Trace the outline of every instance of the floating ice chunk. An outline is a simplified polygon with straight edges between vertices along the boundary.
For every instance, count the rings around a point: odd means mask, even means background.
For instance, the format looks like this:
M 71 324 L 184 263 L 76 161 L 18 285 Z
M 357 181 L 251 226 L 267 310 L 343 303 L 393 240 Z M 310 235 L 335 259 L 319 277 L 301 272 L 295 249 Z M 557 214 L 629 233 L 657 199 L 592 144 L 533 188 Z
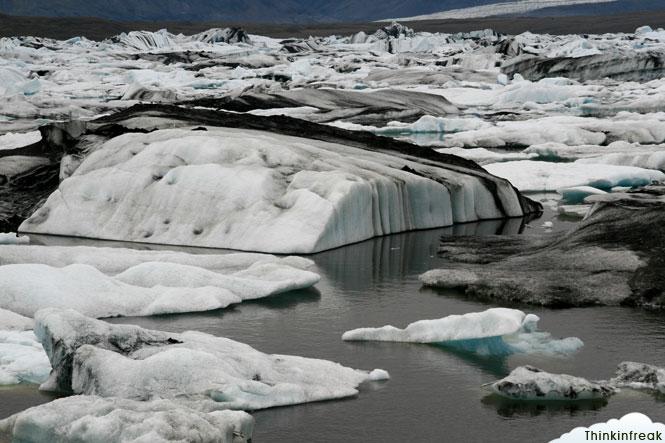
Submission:
M 551 374 L 531 366 L 523 366 L 515 369 L 507 377 L 492 384 L 491 388 L 493 392 L 501 396 L 517 400 L 572 400 L 583 400 L 602 399 L 614 394 L 614 389 L 606 384 L 594 382 L 585 379 L 564 374 Z
M 225 409 L 257 409 L 339 398 L 356 395 L 358 384 L 372 379 L 385 379 L 385 372 L 377 371 L 370 373 L 345 367 L 329 361 L 292 356 L 264 354 L 244 344 L 228 339 L 192 331 L 176 334 L 146 330 L 132 325 L 113 325 L 86 317 L 72 310 L 45 309 L 36 314 L 36 330 L 54 367 L 48 382 L 41 386 L 46 389 L 58 389 L 84 394 L 147 400 L 160 398 L 174 399 L 205 411 Z
M 19 235 L 15 233 L 0 233 L 0 245 L 22 245 L 30 243 L 30 237 L 26 235 Z
M 368 377 L 370 381 L 380 381 L 389 380 L 390 376 L 388 372 L 384 370 L 380 369 L 375 369 L 370 372 Z
M 42 383 L 47 379 L 51 369 L 48 357 L 32 331 L 14 330 L 0 330 L 0 385 L 10 385 L 22 383 Z M 0 309 L 0 323 L 3 319 L 3 313 Z
M 147 262 L 134 266 L 115 276 L 105 274 L 93 266 L 82 264 L 74 264 L 59 268 L 41 264 L 13 264 L 0 266 L 0 306 L 27 316 L 33 316 L 39 309 L 47 307 L 74 308 L 83 313 L 95 317 L 130 316 L 203 311 L 223 308 L 234 303 L 312 286 L 320 280 L 318 274 L 289 266 L 288 260 L 284 263 L 267 262 L 263 263 L 259 260 L 245 268 L 225 274 L 182 264 L 163 262 Z
M 424 343 L 436 344 L 486 355 L 520 353 L 568 354 L 577 350 L 583 345 L 580 339 L 574 338 L 559 340 L 553 339 L 550 334 L 536 331 L 539 318 L 532 314 L 526 314 L 519 310 L 500 308 L 494 308 L 483 312 L 460 315 L 453 315 L 435 320 L 423 320 L 410 324 L 404 329 L 388 326 L 377 328 L 361 328 L 345 332 L 341 338 L 346 341 L 382 341 Z
M 523 160 L 525 161 L 506 162 L 490 164 L 484 167 L 493 174 L 507 179 L 515 186 L 522 191 L 555 191 L 559 189 L 581 186 L 589 186 L 603 190 L 609 190 L 615 186 L 628 186 L 635 187 L 650 184 L 654 181 L 660 181 L 665 179 L 665 174 L 659 171 L 627 166 L 623 166 L 569 163 L 557 163 Z
M 631 362 L 621 362 L 618 367 L 614 377 L 609 381 L 613 386 L 652 391 L 665 394 L 665 368 L 655 366 L 641 363 Z
M 571 205 L 578 204 L 583 202 L 585 198 L 591 195 L 602 195 L 608 192 L 589 186 L 577 186 L 568 188 L 560 189 L 557 191 L 562 197 L 562 201 L 566 203 Z
M 250 415 L 241 411 L 223 411 L 203 412 L 192 409 L 170 400 L 139 401 L 116 398 L 102 398 L 95 396 L 71 396 L 25 410 L 0 422 L 0 433 L 11 435 L 12 441 L 30 442 L 34 441 L 71 442 L 98 442 L 102 441 L 112 443 L 148 441 L 157 443 L 194 441 L 203 442 L 236 443 L 251 441 L 254 421 Z

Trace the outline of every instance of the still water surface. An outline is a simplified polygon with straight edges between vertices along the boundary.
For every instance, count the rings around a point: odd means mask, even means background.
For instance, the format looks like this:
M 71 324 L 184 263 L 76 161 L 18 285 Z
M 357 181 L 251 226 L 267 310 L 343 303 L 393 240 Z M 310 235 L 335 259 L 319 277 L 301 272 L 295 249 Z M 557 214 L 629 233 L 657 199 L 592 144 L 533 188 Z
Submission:
M 177 332 L 194 329 L 244 342 L 266 353 L 293 354 L 336 361 L 351 367 L 365 369 L 382 368 L 389 371 L 392 378 L 386 382 L 365 384 L 356 398 L 253 412 L 256 422 L 254 442 L 442 442 L 543 442 L 559 436 L 577 426 L 586 426 L 637 411 L 662 421 L 665 416 L 665 402 L 648 394 L 623 391 L 606 403 L 546 404 L 522 404 L 499 400 L 488 395 L 480 386 L 505 376 L 517 365 L 530 364 L 552 372 L 563 372 L 594 379 L 609 378 L 620 361 L 629 360 L 665 365 L 665 324 L 662 314 L 624 308 L 594 308 L 554 310 L 523 306 L 518 308 L 541 316 L 540 328 L 558 336 L 577 336 L 585 342 L 584 348 L 571 358 L 561 358 L 514 355 L 506 358 L 487 358 L 426 345 L 390 343 L 345 343 L 340 338 L 344 331 L 358 327 L 391 324 L 402 327 L 413 321 L 482 310 L 494 306 L 467 299 L 458 293 L 422 289 L 417 275 L 444 263 L 436 254 L 440 235 L 511 233 L 519 231 L 541 232 L 541 218 L 525 229 L 517 219 L 510 223 L 490 222 L 388 236 L 311 256 L 323 278 L 315 289 L 294 292 L 209 313 L 112 319 L 112 323 L 134 323 L 144 327 Z M 0 390 L 0 417 L 50 399 L 30 387 Z M 558 220 L 554 230 L 571 226 Z

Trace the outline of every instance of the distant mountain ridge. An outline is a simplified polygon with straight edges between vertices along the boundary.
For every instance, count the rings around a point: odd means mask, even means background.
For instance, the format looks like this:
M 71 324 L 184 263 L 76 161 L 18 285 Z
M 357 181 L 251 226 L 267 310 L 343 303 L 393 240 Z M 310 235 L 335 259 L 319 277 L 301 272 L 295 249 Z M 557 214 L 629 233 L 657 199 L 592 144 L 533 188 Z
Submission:
M 140 20 L 209 21 L 213 20 L 226 21 L 284 23 L 369 21 L 399 17 L 408 17 L 440 13 L 445 11 L 510 2 L 511 0 L 385 0 L 376 3 L 363 0 L 282 0 L 278 2 L 270 0 L 0 0 L 0 13 L 22 16 L 76 17 L 97 17 L 114 20 Z M 561 4 L 555 8 L 541 9 L 534 13 L 544 13 L 548 11 L 563 15 L 630 12 L 665 9 L 664 0 L 618 0 L 611 3 L 571 5 Z M 543 0 L 512 0 L 516 3 L 537 3 Z

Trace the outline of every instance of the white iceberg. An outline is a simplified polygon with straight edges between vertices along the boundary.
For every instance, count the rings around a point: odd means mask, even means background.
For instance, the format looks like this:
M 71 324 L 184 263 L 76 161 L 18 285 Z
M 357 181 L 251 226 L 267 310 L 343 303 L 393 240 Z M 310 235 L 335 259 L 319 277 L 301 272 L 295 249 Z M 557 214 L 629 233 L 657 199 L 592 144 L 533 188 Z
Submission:
M 140 400 L 172 399 L 200 410 L 241 409 L 250 410 L 346 397 L 356 395 L 358 385 L 366 381 L 387 378 L 385 371 L 366 372 L 345 367 L 329 361 L 292 356 L 264 354 L 244 344 L 228 339 L 192 331 L 176 334 L 148 330 L 128 325 L 111 325 L 101 321 L 88 318 L 72 310 L 45 309 L 36 314 L 36 331 L 53 365 L 51 376 L 42 388 L 106 397 L 116 397 Z
M 221 411 L 203 412 L 194 410 L 170 400 L 139 401 L 117 398 L 102 398 L 95 396 L 71 396 L 33 407 L 0 421 L 0 437 L 4 434 L 11 437 L 12 441 L 31 442 L 43 441 L 58 442 L 97 442 L 102 443 L 145 442 L 163 443 L 172 442 L 195 442 L 242 443 L 251 441 L 254 424 L 253 418 L 247 413 L 240 411 Z
M 502 355 L 516 353 L 568 354 L 576 351 L 583 346 L 582 340 L 573 337 L 560 340 L 553 339 L 549 333 L 535 331 L 539 318 L 535 315 L 512 309 L 494 308 L 483 312 L 449 316 L 435 320 L 423 320 L 412 323 L 402 330 L 391 325 L 378 328 L 361 328 L 345 332 L 341 338 L 346 341 L 385 341 L 435 344 L 485 355 Z
M 491 384 L 491 390 L 498 395 L 515 400 L 535 400 L 539 401 L 566 400 L 590 400 L 606 398 L 614 393 L 614 389 L 607 384 L 594 382 L 582 378 L 564 374 L 552 374 L 530 366 L 523 366 L 515 369 L 508 376 L 503 379 Z

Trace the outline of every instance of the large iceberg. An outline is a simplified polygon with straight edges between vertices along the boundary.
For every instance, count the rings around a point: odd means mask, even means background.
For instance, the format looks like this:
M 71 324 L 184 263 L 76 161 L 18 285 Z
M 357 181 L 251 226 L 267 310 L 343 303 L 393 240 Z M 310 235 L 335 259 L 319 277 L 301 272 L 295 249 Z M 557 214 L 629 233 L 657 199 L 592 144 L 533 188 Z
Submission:
M 493 308 L 483 312 L 449 316 L 435 320 L 423 320 L 412 323 L 403 329 L 387 326 L 379 328 L 361 328 L 345 332 L 341 338 L 346 341 L 382 341 L 424 343 L 440 345 L 486 355 L 507 354 L 522 352 L 529 353 L 569 354 L 584 346 L 582 341 L 573 337 L 560 340 L 553 339 L 549 333 L 537 332 L 536 329 L 539 318 L 535 315 L 513 309 Z
M 272 118 L 246 115 L 239 121 L 234 114 L 186 111 L 180 108 L 153 108 L 136 109 L 91 125 L 80 141 L 89 153 L 78 168 L 19 229 L 27 232 L 153 243 L 200 246 L 279 253 L 312 253 L 390 233 L 445 226 L 455 223 L 525 215 L 535 209 L 507 181 L 495 178 L 472 162 L 379 137 L 373 138 L 283 117 L 286 132 L 293 132 L 292 126 L 303 126 L 302 131 L 319 131 L 306 138 L 248 129 L 259 126 L 275 127 Z M 158 130 L 147 133 L 133 129 L 104 141 L 100 139 L 110 121 L 120 124 Z M 223 126 L 238 125 L 241 129 L 210 126 L 188 126 L 197 122 L 212 123 L 216 120 Z M 186 127 L 169 129 L 175 120 Z M 100 130 L 99 136 L 93 135 L 95 126 Z
M 96 396 L 70 396 L 22 411 L 0 422 L 0 436 L 7 435 L 12 441 L 31 442 L 45 441 L 54 442 L 106 442 L 110 443 L 135 442 L 153 442 L 157 443 L 178 442 L 195 442 L 243 443 L 251 441 L 254 419 L 247 412 L 226 410 L 207 412 L 196 411 L 171 400 L 138 401 L 118 398 L 103 398 Z
M 0 259 L 0 307 L 27 316 L 33 316 L 39 309 L 47 307 L 75 308 L 80 312 L 93 317 L 132 316 L 201 311 L 219 309 L 244 300 L 255 299 L 293 290 L 311 287 L 319 281 L 319 275 L 307 270 L 313 263 L 309 260 L 296 257 L 279 258 L 260 254 L 202 255 L 153 251 L 135 251 L 119 248 L 16 246 L 5 246 Z
M 45 309 L 36 314 L 36 331 L 53 366 L 51 377 L 41 388 L 104 397 L 117 397 L 138 400 L 171 399 L 199 410 L 243 409 L 251 410 L 352 396 L 358 393 L 357 386 L 366 381 L 387 378 L 385 371 L 366 372 L 345 367 L 329 361 L 292 356 L 264 354 L 244 344 L 228 339 L 192 331 L 176 334 L 148 330 L 128 325 L 113 325 L 86 317 L 73 310 Z

